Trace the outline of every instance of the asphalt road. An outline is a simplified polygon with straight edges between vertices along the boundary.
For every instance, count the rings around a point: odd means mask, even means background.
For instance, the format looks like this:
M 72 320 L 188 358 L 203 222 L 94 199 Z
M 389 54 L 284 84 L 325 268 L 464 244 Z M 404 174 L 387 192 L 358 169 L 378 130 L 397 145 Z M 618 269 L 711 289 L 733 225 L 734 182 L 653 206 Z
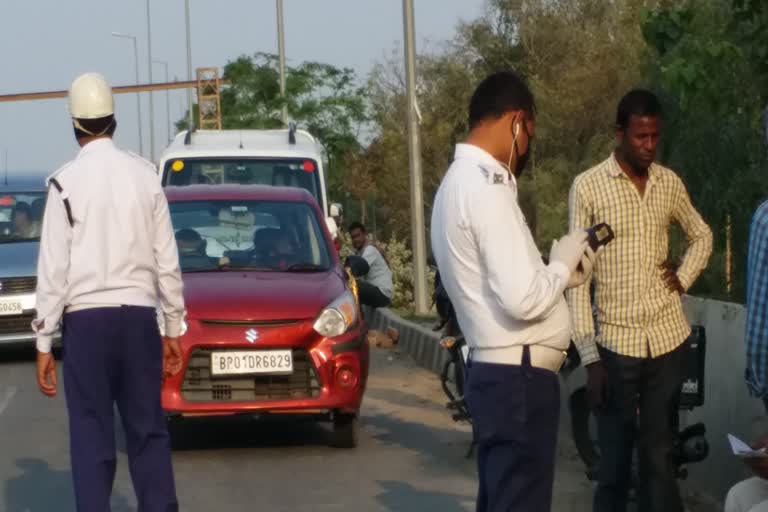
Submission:
M 328 447 L 328 425 L 290 421 L 270 422 L 247 419 L 194 422 L 185 428 L 186 445 L 173 452 L 177 489 L 182 511 L 343 511 L 429 511 L 454 512 L 474 510 L 476 481 L 474 461 L 466 458 L 470 437 L 470 427 L 453 423 L 444 407 L 444 399 L 436 376 L 415 366 L 407 357 L 387 350 L 373 350 L 371 377 L 364 402 L 360 444 L 356 449 L 346 450 Z M 43 397 L 36 388 L 31 351 L 0 351 L 0 510 L 10 512 L 66 512 L 75 510 L 69 467 L 66 412 L 63 394 L 53 400 Z M 553 510 L 565 512 L 589 512 L 591 488 L 567 439 L 561 435 Z M 118 468 L 113 499 L 113 512 L 136 511 L 136 506 L 127 466 L 124 443 L 119 432 Z

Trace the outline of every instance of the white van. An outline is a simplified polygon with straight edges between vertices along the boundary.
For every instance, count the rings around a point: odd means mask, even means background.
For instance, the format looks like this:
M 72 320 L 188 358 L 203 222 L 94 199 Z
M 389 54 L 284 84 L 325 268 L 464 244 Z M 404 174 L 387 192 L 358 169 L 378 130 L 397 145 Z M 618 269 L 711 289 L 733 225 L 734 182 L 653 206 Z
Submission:
M 290 129 L 266 130 L 189 130 L 178 134 L 160 157 L 158 169 L 163 186 L 180 186 L 198 184 L 255 184 L 279 186 L 293 186 L 306 189 L 314 196 L 325 216 L 331 236 L 336 239 L 338 227 L 332 217 L 328 201 L 325 172 L 326 164 L 322 147 L 312 135 L 291 125 Z

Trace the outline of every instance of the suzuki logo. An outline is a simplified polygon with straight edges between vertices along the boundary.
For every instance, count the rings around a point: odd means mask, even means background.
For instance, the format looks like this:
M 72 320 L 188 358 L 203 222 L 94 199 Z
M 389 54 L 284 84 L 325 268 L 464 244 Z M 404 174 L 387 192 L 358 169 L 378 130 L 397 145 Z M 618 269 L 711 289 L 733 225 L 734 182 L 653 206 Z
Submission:
M 253 343 L 259 338 L 259 334 L 257 330 L 253 329 L 249 329 L 245 334 L 245 337 L 248 342 Z

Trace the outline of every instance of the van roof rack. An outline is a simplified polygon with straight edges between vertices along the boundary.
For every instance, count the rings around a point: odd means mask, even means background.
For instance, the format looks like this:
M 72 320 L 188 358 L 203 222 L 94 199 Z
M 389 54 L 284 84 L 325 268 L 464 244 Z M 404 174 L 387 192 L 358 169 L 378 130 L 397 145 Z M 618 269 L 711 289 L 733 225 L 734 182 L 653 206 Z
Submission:
M 288 126 L 289 130 L 289 144 L 294 145 L 296 144 L 296 132 L 297 126 L 295 122 L 290 122 Z
M 186 146 L 191 145 L 192 139 L 192 134 L 196 131 L 197 127 L 193 123 L 193 126 L 186 131 L 186 134 L 184 140 L 184 145 Z

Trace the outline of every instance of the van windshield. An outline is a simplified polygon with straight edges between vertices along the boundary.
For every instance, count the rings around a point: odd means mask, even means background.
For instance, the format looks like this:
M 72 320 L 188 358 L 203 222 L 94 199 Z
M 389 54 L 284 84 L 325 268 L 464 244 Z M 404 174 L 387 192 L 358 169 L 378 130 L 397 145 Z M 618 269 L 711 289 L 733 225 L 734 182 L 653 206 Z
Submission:
M 317 161 L 310 159 L 282 158 L 249 158 L 245 159 L 225 158 L 186 158 L 182 159 L 170 159 L 166 162 L 164 170 L 164 186 L 182 186 L 198 184 L 244 184 L 298 187 L 309 191 L 322 208 L 318 166 Z

